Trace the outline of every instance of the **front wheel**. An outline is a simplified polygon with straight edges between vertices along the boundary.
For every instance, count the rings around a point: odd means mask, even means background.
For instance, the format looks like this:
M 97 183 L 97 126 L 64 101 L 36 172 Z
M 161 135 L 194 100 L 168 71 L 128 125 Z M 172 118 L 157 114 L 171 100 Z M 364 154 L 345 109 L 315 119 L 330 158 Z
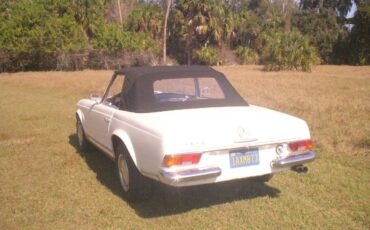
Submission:
M 77 117 L 76 126 L 76 130 L 78 142 L 78 146 L 80 150 L 84 151 L 88 149 L 89 145 L 88 141 L 87 141 L 86 137 L 82 124 L 81 120 Z
M 127 150 L 121 142 L 116 149 L 116 159 L 117 171 L 119 179 L 123 192 L 123 196 L 129 201 L 134 201 L 145 200 L 150 198 L 152 193 L 152 181 L 144 176 L 138 171 Z

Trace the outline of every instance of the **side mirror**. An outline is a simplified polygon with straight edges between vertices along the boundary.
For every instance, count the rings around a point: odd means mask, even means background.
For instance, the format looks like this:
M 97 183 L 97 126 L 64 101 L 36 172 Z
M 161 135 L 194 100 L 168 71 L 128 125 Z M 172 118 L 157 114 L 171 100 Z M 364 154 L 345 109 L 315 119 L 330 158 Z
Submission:
M 102 99 L 97 93 L 94 92 L 90 94 L 90 99 L 95 102 L 97 103 L 101 102 L 101 98 Z

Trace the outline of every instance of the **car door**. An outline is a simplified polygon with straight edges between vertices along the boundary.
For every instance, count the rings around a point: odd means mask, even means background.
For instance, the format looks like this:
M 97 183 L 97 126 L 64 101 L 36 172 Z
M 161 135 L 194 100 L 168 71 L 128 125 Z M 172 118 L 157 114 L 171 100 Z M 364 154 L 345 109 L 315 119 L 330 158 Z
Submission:
M 109 127 L 115 112 L 119 111 L 120 95 L 122 88 L 124 77 L 122 76 L 113 76 L 105 92 L 101 102 L 95 104 L 90 108 L 89 113 L 87 117 L 87 121 L 89 128 L 90 136 L 97 145 L 110 152 L 112 151 L 111 138 L 108 134 Z
M 97 144 L 102 145 L 101 147 L 111 150 L 110 147 L 110 139 L 108 136 L 108 129 L 113 115 L 116 109 L 109 106 L 103 103 L 100 103 L 93 105 L 91 110 L 89 112 L 88 121 L 90 129 L 90 134 L 93 139 Z

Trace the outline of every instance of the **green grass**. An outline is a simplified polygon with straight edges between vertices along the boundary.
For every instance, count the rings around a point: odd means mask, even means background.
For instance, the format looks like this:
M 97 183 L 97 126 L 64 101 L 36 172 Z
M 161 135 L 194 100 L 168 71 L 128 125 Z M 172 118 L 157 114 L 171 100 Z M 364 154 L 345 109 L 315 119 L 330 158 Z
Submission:
M 101 91 L 110 75 L 110 71 L 59 72 L 0 74 L 0 229 L 28 229 L 123 228 L 127 229 L 206 228 L 229 229 L 234 228 L 279 229 L 370 229 L 370 67 L 318 67 L 311 73 L 289 72 L 266 73 L 258 66 L 237 67 L 223 67 L 218 69 L 224 72 L 242 95 L 251 103 L 269 107 L 301 117 L 309 123 L 318 159 L 309 165 L 309 173 L 304 175 L 291 172 L 279 173 L 269 183 L 261 184 L 239 181 L 174 190 L 159 185 L 155 191 L 153 199 L 144 203 L 131 204 L 122 199 L 119 185 L 112 162 L 96 149 L 82 154 L 76 150 L 75 121 L 75 105 L 80 98 L 87 97 L 90 91 Z

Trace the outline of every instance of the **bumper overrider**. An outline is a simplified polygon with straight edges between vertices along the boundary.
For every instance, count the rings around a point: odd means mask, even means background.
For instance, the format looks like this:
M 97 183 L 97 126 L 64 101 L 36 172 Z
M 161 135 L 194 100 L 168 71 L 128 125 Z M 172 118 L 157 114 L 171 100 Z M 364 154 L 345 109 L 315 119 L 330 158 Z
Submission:
M 183 170 L 173 171 L 161 169 L 160 173 L 160 177 L 161 181 L 167 184 L 175 184 L 183 182 L 195 181 L 204 179 L 217 177 L 221 175 L 222 171 L 220 167 L 205 167 L 207 168 L 201 167 L 203 168 L 195 168 Z M 313 151 L 310 151 L 304 154 L 296 155 L 281 159 L 273 160 L 270 167 L 279 169 L 280 168 L 290 168 L 304 164 L 313 161 L 316 157 Z
M 271 166 L 274 168 L 281 168 L 292 167 L 297 165 L 301 165 L 313 161 L 316 157 L 313 151 L 310 151 L 304 154 L 296 155 L 281 159 L 278 159 L 271 162 Z

